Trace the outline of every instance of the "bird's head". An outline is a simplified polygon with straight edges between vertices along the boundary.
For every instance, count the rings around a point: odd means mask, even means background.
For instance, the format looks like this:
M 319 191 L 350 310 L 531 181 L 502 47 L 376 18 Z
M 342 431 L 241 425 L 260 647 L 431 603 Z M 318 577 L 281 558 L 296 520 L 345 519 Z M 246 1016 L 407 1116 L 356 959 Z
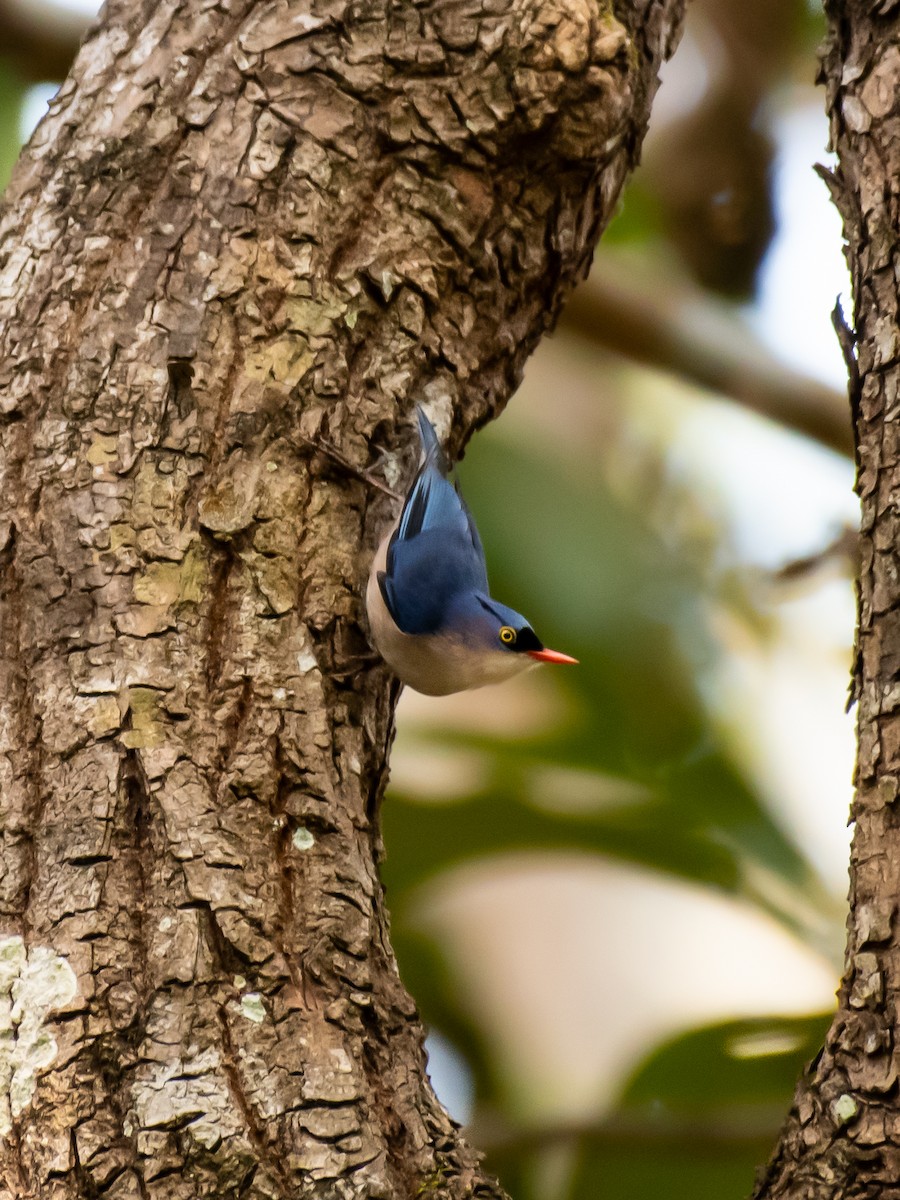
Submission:
M 446 631 L 478 665 L 484 676 L 484 682 L 500 681 L 538 663 L 577 663 L 576 658 L 545 648 L 529 623 L 521 614 L 479 592 L 470 592 L 459 596 L 448 614 Z

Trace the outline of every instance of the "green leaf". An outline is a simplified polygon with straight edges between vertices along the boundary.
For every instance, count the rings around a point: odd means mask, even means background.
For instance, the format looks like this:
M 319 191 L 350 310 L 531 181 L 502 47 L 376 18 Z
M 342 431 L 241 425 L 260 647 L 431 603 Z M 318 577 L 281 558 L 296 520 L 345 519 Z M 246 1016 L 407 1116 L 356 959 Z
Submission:
M 663 1044 L 638 1068 L 623 1091 L 622 1106 L 629 1109 L 658 1110 L 720 1114 L 756 1106 L 774 1107 L 776 1111 L 786 1110 L 798 1076 L 822 1045 L 832 1014 L 818 1013 L 806 1016 L 772 1017 L 731 1021 L 693 1030 Z
M 744 1200 L 751 1192 L 755 1171 L 768 1153 L 768 1147 L 761 1141 L 740 1151 L 718 1152 L 712 1142 L 703 1147 L 687 1140 L 682 1148 L 649 1144 L 625 1144 L 620 1147 L 584 1148 L 571 1188 L 566 1194 L 566 1200 L 659 1200 Z

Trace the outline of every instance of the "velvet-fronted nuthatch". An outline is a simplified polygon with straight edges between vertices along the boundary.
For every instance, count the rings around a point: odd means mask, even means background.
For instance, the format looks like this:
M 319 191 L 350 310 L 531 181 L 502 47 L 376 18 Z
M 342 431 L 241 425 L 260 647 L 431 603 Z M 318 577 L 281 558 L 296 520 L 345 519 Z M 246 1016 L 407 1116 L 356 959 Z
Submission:
M 418 416 L 422 460 L 397 522 L 386 535 L 375 557 L 367 588 L 367 609 L 374 646 L 403 683 L 427 695 L 444 695 L 504 680 L 538 663 L 575 663 L 577 659 L 545 648 L 523 616 L 490 597 L 483 547 L 475 523 L 459 491 L 449 477 L 449 465 L 430 421 L 419 407 Z

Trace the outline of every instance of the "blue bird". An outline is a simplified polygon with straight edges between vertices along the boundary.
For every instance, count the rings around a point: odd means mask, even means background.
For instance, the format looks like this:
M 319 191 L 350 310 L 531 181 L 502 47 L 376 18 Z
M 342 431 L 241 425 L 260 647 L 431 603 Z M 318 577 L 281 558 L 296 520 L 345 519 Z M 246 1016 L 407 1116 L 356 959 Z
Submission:
M 544 647 L 524 616 L 490 597 L 483 547 L 473 519 L 459 491 L 449 479 L 449 466 L 432 425 L 420 407 L 417 411 L 423 458 L 397 521 L 385 537 L 375 557 L 368 582 L 366 603 L 374 646 L 403 683 L 426 695 L 444 695 L 505 680 L 540 662 L 575 663 L 576 659 Z

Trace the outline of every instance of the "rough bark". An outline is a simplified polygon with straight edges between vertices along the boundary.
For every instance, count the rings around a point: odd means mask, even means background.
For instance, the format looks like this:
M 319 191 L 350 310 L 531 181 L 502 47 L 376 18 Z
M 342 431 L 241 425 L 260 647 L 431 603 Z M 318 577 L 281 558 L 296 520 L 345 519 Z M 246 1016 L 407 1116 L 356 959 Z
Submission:
M 844 330 L 857 451 L 862 520 L 857 651 L 854 673 L 859 736 L 846 960 L 836 1014 L 823 1050 L 801 1082 L 780 1143 L 755 1192 L 758 1200 L 900 1196 L 900 1116 L 898 1079 L 900 1032 L 900 735 L 900 511 L 897 500 L 900 489 L 900 296 L 900 7 L 895 0 L 833 0 L 827 7 L 831 25 L 822 63 L 838 169 L 828 182 L 843 219 L 854 292 L 854 331 Z
M 500 1196 L 429 1089 L 415 1008 L 396 976 L 378 874 L 378 803 L 384 784 L 395 690 L 384 668 L 368 663 L 361 597 L 371 551 L 392 507 L 364 473 L 396 483 L 411 461 L 413 401 L 424 398 L 457 447 L 509 397 L 527 354 L 586 265 L 642 138 L 661 60 L 674 46 L 683 0 L 466 0 L 418 4 L 370 0 L 111 0 L 14 174 L 0 224 L 0 547 L 0 1199 L 92 1198 Z

